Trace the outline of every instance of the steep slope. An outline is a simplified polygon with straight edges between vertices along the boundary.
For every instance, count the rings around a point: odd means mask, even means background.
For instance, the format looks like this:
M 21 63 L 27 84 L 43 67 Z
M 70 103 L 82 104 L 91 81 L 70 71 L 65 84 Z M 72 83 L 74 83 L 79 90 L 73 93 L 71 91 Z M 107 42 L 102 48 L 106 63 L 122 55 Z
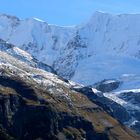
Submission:
M 140 89 L 138 88 L 131 89 L 132 85 L 134 87 L 135 84 L 136 88 L 139 84 L 139 82 L 137 84 L 137 80 L 139 81 L 139 79 L 137 76 L 135 80 L 134 81 L 134 76 L 132 80 L 125 78 L 125 83 L 121 81 L 115 79 L 105 80 L 102 81 L 90 86 L 74 87 L 73 87 L 75 90 L 83 93 L 89 97 L 89 99 L 93 101 L 104 108 L 110 115 L 114 117 L 118 120 L 125 125 L 126 125 L 134 130 L 138 133 L 140 133 L 140 105 L 139 101 L 140 97 Z M 125 90 L 123 89 L 127 87 L 128 86 L 127 90 Z
M 0 40 L 0 54 L 3 55 L 4 53 L 4 51 L 5 53 L 6 51 L 5 56 L 8 54 L 11 55 L 6 57 L 14 56 L 12 57 L 16 58 L 15 62 L 16 64 L 17 59 L 22 61 L 22 62 L 26 63 L 31 66 L 35 68 L 38 68 L 43 69 L 47 71 L 53 73 L 57 73 L 52 69 L 53 68 L 43 63 L 38 61 L 38 60 L 33 57 L 28 53 L 9 43 L 1 39 Z M 6 63 L 8 61 L 2 58 L 1 62 L 2 61 Z
M 124 108 L 129 115 L 129 116 L 128 120 L 125 120 L 124 123 L 125 124 L 130 127 L 134 129 L 139 133 L 140 131 L 140 101 L 139 103 L 140 95 L 140 91 L 139 87 L 140 83 L 140 77 L 136 76 L 136 78 L 133 74 L 133 76 L 126 77 L 122 80 L 125 80 L 125 82 L 121 82 L 121 86 L 120 84 L 119 87 L 112 91 L 105 91 L 107 92 L 103 93 L 104 97 L 108 98 L 115 102 Z M 110 84 L 111 86 L 111 83 Z
M 14 140 L 14 139 L 21 140 L 35 140 L 39 139 L 46 140 L 61 140 L 65 139 L 72 140 L 80 140 L 84 139 L 89 140 L 95 139 L 96 140 L 122 140 L 126 139 L 133 140 L 137 140 L 140 138 L 109 115 L 97 104 L 92 101 L 85 95 L 79 92 L 72 90 L 74 84 L 65 81 L 56 75 L 46 71 L 34 67 L 27 62 L 27 64 L 23 59 L 19 59 L 9 54 L 5 51 L 1 51 L 0 54 L 0 139 L 9 140 L 9 139 Z
M 0 38 L 9 42 L 31 53 L 34 57 L 43 62 L 45 62 L 50 65 L 53 65 L 53 61 L 56 60 L 57 56 L 60 51 L 67 43 L 75 31 L 76 30 L 72 27 L 61 27 L 53 25 L 49 25 L 45 22 L 38 20 L 35 18 L 31 18 L 23 20 L 19 20 L 18 18 L 12 16 L 4 15 L 6 14 L 1 14 L 0 17 Z
M 112 15 L 100 12 L 96 12 L 88 22 L 79 26 L 69 27 L 61 27 L 47 24 L 46 22 L 40 21 L 35 18 L 25 19 L 27 20 L 21 20 L 15 17 L 9 16 L 4 14 L 0 15 L 0 38 L 5 40 L 16 45 L 21 48 L 27 51 L 33 55 L 33 57 L 26 53 L 15 47 L 6 48 L 6 50 L 3 50 L 3 45 L 1 45 L 0 50 L 8 52 L 0 54 L 5 58 L 1 58 L 2 62 L 6 63 L 6 61 L 10 62 L 16 62 L 11 65 L 22 65 L 23 63 L 19 62 L 15 57 L 18 57 L 18 59 L 24 61 L 26 65 L 30 65 L 31 67 L 44 69 L 56 73 L 49 66 L 42 64 L 45 63 L 53 67 L 57 72 L 57 74 L 63 77 L 85 85 L 92 85 L 96 82 L 101 81 L 105 79 L 114 79 L 120 81 L 120 84 L 118 89 L 114 91 L 101 91 L 106 93 L 103 93 L 101 95 L 110 99 L 120 105 L 116 106 L 118 108 L 123 108 L 125 113 L 127 112 L 130 120 L 126 120 L 128 125 L 133 128 L 139 132 L 140 131 L 139 118 L 139 104 L 140 74 L 139 70 L 140 68 L 140 63 L 139 48 L 140 42 L 139 40 L 140 34 L 139 30 L 140 16 L 139 14 L 134 14 Z M 11 60 L 6 60 L 7 56 L 11 58 Z M 124 123 L 122 116 L 120 120 Z M 12 59 L 10 55 L 14 56 Z M 35 60 L 34 58 L 38 59 L 39 61 Z M 114 107 L 113 112 L 116 108 Z M 100 90 L 99 95 L 100 97 Z M 107 104 L 108 102 L 104 103 Z
M 86 25 L 80 30 L 81 38 L 85 38 L 88 43 L 88 47 L 89 57 L 80 62 L 76 70 L 75 77 L 74 75 L 73 80 L 78 81 L 81 74 L 82 76 L 83 74 L 83 81 L 80 82 L 84 83 L 84 80 L 88 82 L 84 84 L 92 84 L 92 81 L 98 82 L 97 79 L 100 80 L 113 78 L 117 78 L 123 76 L 123 74 L 138 74 L 139 76 L 139 63 L 140 65 L 139 56 L 139 23 L 140 15 L 124 15 L 112 16 L 108 14 L 100 13 L 95 13 L 88 24 Z
M 56 65 L 58 66 L 59 72 L 63 75 L 64 71 L 61 72 L 61 67 L 65 67 L 69 62 L 75 62 L 77 65 L 73 69 L 73 65 L 74 64 L 70 63 L 68 71 L 74 71 L 74 75 L 70 77 L 74 81 L 82 83 L 88 85 L 100 81 L 104 79 L 117 78 L 123 76 L 123 74 L 139 74 L 140 63 L 139 58 L 139 27 L 140 15 L 118 15 L 114 16 L 104 13 L 96 12 L 87 24 L 80 26 L 78 30 L 79 39 L 80 44 L 74 43 L 76 39 L 74 38 L 70 41 L 73 45 L 73 49 L 69 48 L 69 45 L 67 45 L 65 50 L 60 54 L 59 61 L 56 61 Z M 71 55 L 72 60 L 69 61 L 69 52 L 72 52 Z M 84 43 L 84 48 L 80 47 Z M 63 63 L 63 58 L 68 58 L 64 61 Z M 61 55 L 65 53 L 65 57 Z M 67 76 L 66 74 L 66 78 L 68 78 Z

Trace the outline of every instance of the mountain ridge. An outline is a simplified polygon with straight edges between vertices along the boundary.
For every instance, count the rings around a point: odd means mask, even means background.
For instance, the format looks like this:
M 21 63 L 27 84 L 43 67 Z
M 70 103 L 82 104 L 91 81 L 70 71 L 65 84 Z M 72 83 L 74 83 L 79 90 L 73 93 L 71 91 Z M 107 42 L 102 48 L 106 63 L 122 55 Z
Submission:
M 94 83 L 98 83 L 102 85 L 102 80 L 107 80 L 114 79 L 122 83 L 117 89 L 109 91 L 102 93 L 100 90 L 96 95 L 101 95 L 115 102 L 120 106 L 131 116 L 129 121 L 125 122 L 138 131 L 140 130 L 140 125 L 139 110 L 138 106 L 139 106 L 138 100 L 139 96 L 140 75 L 139 71 L 140 67 L 140 27 L 140 15 L 136 14 L 130 15 L 131 14 L 116 15 L 112 15 L 104 13 L 96 12 L 92 17 L 87 23 L 79 26 L 71 27 L 62 27 L 50 25 L 48 23 L 39 21 L 34 19 L 29 19 L 21 21 L 14 17 L 9 18 L 6 16 L 0 18 L 0 38 L 9 42 L 26 51 L 39 61 L 47 64 L 53 68 L 57 74 L 65 79 L 71 80 L 77 83 L 83 84 L 85 86 L 91 85 L 94 89 Z M 126 95 L 130 95 L 128 99 Z M 93 91 L 96 91 L 97 86 Z M 109 84 L 112 86 L 113 83 Z
M 126 139 L 133 140 L 138 140 L 139 136 L 127 128 L 118 121 L 109 115 L 104 108 L 93 101 L 92 101 L 84 94 L 73 89 L 77 85 L 67 80 L 63 79 L 57 75 L 34 66 L 25 59 L 19 59 L 20 53 L 15 56 L 15 46 L 6 42 L 2 40 L 0 42 L 0 49 L 2 49 L 0 52 L 0 139 L 7 140 L 35 140 L 39 139 L 44 140 L 62 140 L 66 139 L 77 140 L 92 140 L 93 138 L 96 140 L 102 139 L 103 140 L 122 140 Z M 30 62 L 32 62 L 32 58 L 30 55 Z M 25 52 L 19 49 L 18 52 Z M 23 55 L 24 57 L 29 55 Z M 92 93 L 95 97 L 94 93 Z M 77 86 L 81 87 L 80 85 Z
M 0 38 L 9 42 L 17 46 L 33 55 L 37 59 L 53 67 L 57 71 L 59 75 L 77 82 L 88 85 L 100 81 L 104 79 L 110 79 L 110 75 L 106 73 L 102 73 L 103 68 L 101 67 L 106 63 L 105 67 L 118 67 L 123 64 L 126 65 L 127 69 L 131 69 L 131 65 L 124 62 L 121 64 L 122 60 L 126 58 L 131 59 L 132 63 L 140 62 L 135 62 L 134 58 L 139 59 L 139 36 L 140 38 L 139 30 L 140 14 L 134 14 L 113 15 L 105 13 L 96 12 L 89 21 L 81 25 L 72 27 L 62 27 L 51 25 L 45 22 L 39 21 L 32 18 L 23 20 L 19 20 L 18 18 L 8 18 L 8 16 L 4 16 L 4 20 L 1 15 L 0 30 Z M 90 63 L 94 63 L 91 65 L 97 65 L 101 74 L 101 77 L 97 78 L 98 73 L 95 71 L 87 71 L 85 74 L 85 70 L 80 69 L 84 63 L 86 64 L 85 68 L 95 70 L 95 66 L 90 68 Z M 133 74 L 134 70 L 137 73 L 134 68 L 129 71 L 125 70 L 113 76 L 112 78 L 117 78 L 124 74 Z M 115 63 L 107 62 L 110 56 Z M 80 81 L 80 75 L 83 75 L 84 80 Z M 88 81 L 87 79 L 90 79 L 90 77 L 97 77 Z M 110 74 L 114 73 L 108 68 Z M 103 56 L 103 62 L 99 57 Z M 75 43 L 78 38 L 79 44 Z M 98 61 L 98 64 L 92 62 L 95 62 Z M 117 72 L 117 69 L 112 70 Z M 115 62 L 116 57 L 118 60 Z M 89 63 L 84 62 L 84 61 L 88 61 Z M 65 70 L 66 66 L 67 68 L 66 72 Z M 84 48 L 82 47 L 84 44 Z M 73 63 L 72 65 L 71 60 Z

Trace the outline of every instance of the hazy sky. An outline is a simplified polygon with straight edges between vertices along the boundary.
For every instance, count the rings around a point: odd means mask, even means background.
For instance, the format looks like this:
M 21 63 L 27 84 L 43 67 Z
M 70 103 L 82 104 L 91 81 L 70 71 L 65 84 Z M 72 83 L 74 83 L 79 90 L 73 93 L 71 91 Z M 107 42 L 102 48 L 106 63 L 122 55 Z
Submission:
M 89 19 L 90 16 L 96 11 L 101 11 L 115 14 L 118 13 L 140 13 L 140 0 L 91 0 L 0 0 L 0 13 L 5 13 L 18 16 L 19 17 L 23 19 L 25 18 L 32 17 L 36 17 L 46 21 L 49 23 L 53 24 L 64 25 L 70 25 L 79 24 L 84 21 Z

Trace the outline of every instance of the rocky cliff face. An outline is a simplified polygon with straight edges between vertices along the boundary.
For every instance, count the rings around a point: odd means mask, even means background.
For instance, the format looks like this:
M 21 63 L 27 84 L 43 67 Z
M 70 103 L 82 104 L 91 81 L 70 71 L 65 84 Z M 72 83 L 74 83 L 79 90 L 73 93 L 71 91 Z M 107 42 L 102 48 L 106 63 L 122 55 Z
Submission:
M 90 99 L 87 95 L 80 92 L 75 91 L 72 84 L 68 81 L 63 79 L 56 75 L 38 68 L 36 68 L 21 59 L 17 59 L 15 55 L 10 55 L 5 51 L 1 51 L 0 60 L 0 139 L 5 140 L 35 140 L 39 139 L 44 140 L 91 140 L 122 140 L 126 139 L 133 140 L 137 140 L 140 138 L 112 117 L 103 109 L 101 105 L 94 101 Z
M 6 129 L 6 133 L 12 137 L 16 139 L 31 139 L 29 140 L 39 139 L 39 138 L 44 140 L 47 139 L 69 139 L 78 140 L 85 139 L 89 140 L 94 138 L 96 140 L 100 139 L 104 140 L 113 139 L 139 139 L 135 135 L 110 116 L 100 107 L 96 104 L 90 101 L 86 96 L 79 93 L 75 92 L 64 86 L 60 84 L 57 88 L 53 85 L 48 86 L 43 88 L 43 85 L 38 84 L 29 78 L 28 80 L 20 77 L 14 76 L 10 76 L 10 73 L 7 74 L 8 69 L 4 69 L 3 74 L 0 78 L 0 117 L 2 129 Z M 78 102 L 80 98 L 80 103 Z M 52 86 L 51 89 L 49 86 Z

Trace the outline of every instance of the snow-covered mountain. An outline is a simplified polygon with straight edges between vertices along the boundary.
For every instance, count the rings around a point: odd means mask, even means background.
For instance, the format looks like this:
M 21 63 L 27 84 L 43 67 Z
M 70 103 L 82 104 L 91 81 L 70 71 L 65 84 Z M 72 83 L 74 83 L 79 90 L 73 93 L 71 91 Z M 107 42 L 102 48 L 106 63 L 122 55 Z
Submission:
M 11 43 L 16 45 L 16 46 L 20 47 L 25 50 L 26 50 L 31 53 L 35 57 L 39 60 L 45 62 L 50 65 L 53 65 L 54 60 L 55 61 L 57 56 L 60 51 L 67 43 L 69 39 L 72 35 L 74 31 L 72 27 L 64 28 L 65 27 L 60 27 L 53 25 L 49 25 L 45 22 L 39 20 L 35 18 L 31 18 L 23 20 L 21 20 L 16 17 L 10 16 L 3 14 L 1 15 L 0 16 L 0 38 Z
M 53 68 L 41 62 L 40 62 L 31 55 L 25 51 L 24 51 L 17 47 L 1 39 L 0 40 L 0 61 L 4 63 L 8 63 L 7 62 L 8 59 L 4 59 L 9 57 L 12 58 L 8 60 L 12 60 L 10 61 L 14 63 L 12 64 L 16 64 L 18 60 L 19 61 L 23 61 L 21 62 L 24 63 L 35 68 L 39 68 L 52 73 L 56 74 L 56 73 L 53 69 Z M 13 58 L 10 57 L 12 56 Z M 6 57 L 3 57 L 4 56 Z
M 46 140 L 55 140 L 53 139 L 62 140 L 66 139 L 77 140 L 93 140 L 91 139 L 98 140 L 100 139 L 105 140 L 122 140 L 126 139 L 131 140 L 139 140 L 140 138 L 138 135 L 130 130 L 106 112 L 99 103 L 92 102 L 86 95 L 73 89 L 78 87 L 74 83 L 64 79 L 50 72 L 43 70 L 36 66 L 37 64 L 31 55 L 15 46 L 4 41 L 0 39 L 0 140 L 35 140 L 39 139 Z M 79 85 L 80 88 L 83 87 Z
M 34 75 L 33 70 L 36 72 L 36 68 L 40 68 L 38 74 L 43 69 L 55 73 L 63 77 L 85 85 L 89 85 L 93 86 L 92 93 L 97 93 L 101 102 L 100 96 L 110 99 L 117 103 L 113 109 L 116 111 L 116 107 L 121 108 L 128 114 L 127 126 L 129 125 L 139 132 L 140 130 L 139 106 L 140 72 L 140 26 L 140 15 L 138 14 L 112 15 L 104 13 L 96 12 L 88 22 L 78 26 L 62 27 L 54 25 L 50 25 L 43 21 L 33 18 L 21 20 L 16 17 L 10 16 L 3 14 L 0 15 L 0 38 L 4 40 L 0 40 L 0 62 L 5 63 L 12 64 L 10 67 L 17 67 L 25 71 L 30 69 L 30 75 L 38 82 L 43 82 L 42 77 L 45 76 Z M 94 87 L 94 83 L 105 79 L 115 79 L 121 83 L 117 89 L 109 91 L 103 93 Z M 58 78 L 61 82 L 62 78 L 53 75 L 53 82 L 57 82 Z M 76 85 L 70 82 L 69 86 L 72 88 L 80 85 Z M 104 104 L 107 105 L 109 101 L 108 99 Z M 15 45 L 8 44 L 7 42 L 14 44 Z M 107 85 L 111 82 L 107 81 Z M 112 105 L 112 101 L 110 101 L 110 105 Z
M 57 73 L 65 78 L 87 85 L 92 84 L 101 80 L 105 79 L 116 78 L 120 78 L 127 74 L 128 75 L 133 75 L 131 74 L 139 75 L 140 61 L 140 21 L 140 14 L 134 14 L 112 15 L 104 13 L 99 12 L 95 12 L 89 21 L 83 24 L 78 26 L 66 27 L 62 27 L 54 25 L 50 25 L 43 21 L 33 18 L 21 20 L 16 17 L 10 16 L 3 14 L 0 15 L 0 38 L 1 38 L 11 43 L 16 45 L 32 54 L 35 58 L 53 67 L 57 72 Z

